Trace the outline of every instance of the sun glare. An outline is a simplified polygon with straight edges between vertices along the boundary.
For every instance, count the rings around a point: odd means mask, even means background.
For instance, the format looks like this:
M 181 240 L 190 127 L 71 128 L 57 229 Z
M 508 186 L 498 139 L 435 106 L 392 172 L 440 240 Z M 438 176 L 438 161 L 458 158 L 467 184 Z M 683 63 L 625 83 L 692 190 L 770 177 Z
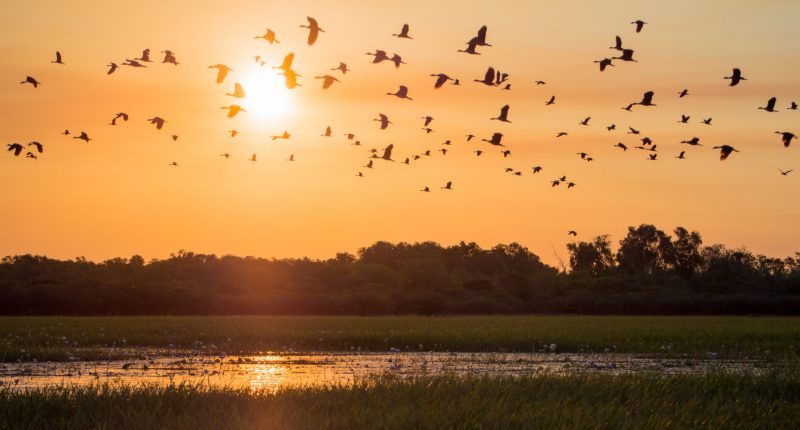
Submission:
M 278 71 L 267 66 L 262 67 L 255 65 L 249 67 L 245 78 L 241 83 L 246 94 L 242 104 L 251 117 L 258 119 L 276 119 L 283 118 L 291 112 L 293 97 L 290 90 L 286 88 L 283 77 Z

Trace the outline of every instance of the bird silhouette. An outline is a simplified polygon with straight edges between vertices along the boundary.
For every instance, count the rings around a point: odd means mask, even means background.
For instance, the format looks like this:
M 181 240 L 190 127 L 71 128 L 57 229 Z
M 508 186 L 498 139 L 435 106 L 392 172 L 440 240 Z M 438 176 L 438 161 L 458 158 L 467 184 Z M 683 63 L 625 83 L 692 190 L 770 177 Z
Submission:
M 228 110 L 227 117 L 231 118 L 235 117 L 238 113 L 243 112 L 247 112 L 246 110 L 239 105 L 230 105 L 228 106 L 224 106 L 219 108 L 222 109 L 226 109 Z
M 290 154 L 289 158 L 286 161 L 294 162 L 295 161 L 294 154 Z
M 273 69 L 280 69 L 284 71 L 290 71 L 295 57 L 295 54 L 290 52 L 290 53 L 285 56 L 280 66 L 274 66 Z
M 160 117 L 156 116 L 147 120 L 148 121 L 152 124 L 154 124 L 159 131 L 163 128 L 165 122 L 167 122 L 167 121 Z
M 633 107 L 636 103 L 631 103 L 626 106 L 621 108 L 623 110 L 625 110 L 631 112 Z
M 476 37 L 478 46 L 486 46 L 490 47 L 493 45 L 491 45 L 486 42 L 486 38 L 488 27 L 485 25 L 479 29 Z
M 555 104 L 556 96 L 551 96 L 551 98 L 544 104 L 547 106 Z
M 27 152 L 25 158 L 28 158 L 33 159 L 35 160 L 39 158 L 35 155 L 35 154 L 31 152 Z
M 627 127 L 629 128 L 629 132 L 628 130 L 627 134 L 631 134 L 638 135 L 640 134 L 640 131 L 631 127 Z
M 62 60 L 62 56 L 60 52 L 58 51 L 56 51 L 56 58 L 53 62 L 52 60 L 51 63 L 63 65 L 65 65 Z
M 615 38 L 615 45 L 611 47 L 609 47 L 609 49 L 613 49 L 621 51 L 624 49 L 622 45 L 622 41 L 621 37 L 617 35 Z
M 402 61 L 402 57 L 395 53 L 389 60 L 390 61 L 394 63 L 395 67 L 395 68 L 399 68 L 401 64 L 406 64 L 406 63 Z
M 225 79 L 228 73 L 229 72 L 234 70 L 232 69 L 231 69 L 227 66 L 223 64 L 217 64 L 215 65 L 210 66 L 207 68 L 213 69 L 217 69 L 217 74 L 216 83 L 218 84 L 222 83 Z
M 434 118 L 430 116 L 426 116 L 424 117 L 420 118 L 424 120 L 424 127 L 427 127 L 432 122 Z
M 633 57 L 635 51 L 631 49 L 624 49 L 623 48 L 622 53 L 619 57 L 611 57 L 611 60 L 616 59 L 628 62 L 638 62 Z
M 649 91 L 645 92 L 641 101 L 634 104 L 637 104 L 643 106 L 658 106 L 654 104 L 653 105 L 652 100 L 654 95 L 654 91 Z
M 433 77 L 437 77 L 437 79 L 434 85 L 434 88 L 437 89 L 441 88 L 444 84 L 453 79 L 448 76 L 448 75 L 441 73 L 437 74 L 432 74 L 429 76 Z
M 406 86 L 400 85 L 398 90 L 394 93 L 387 93 L 387 95 L 395 96 L 402 99 L 413 100 L 412 98 L 408 97 L 408 89 Z
M 363 167 L 369 168 L 373 168 L 373 160 L 369 160 L 367 164 Z
M 596 60 L 593 62 L 599 64 L 599 69 L 602 73 L 609 66 L 615 66 L 612 61 L 612 59 L 606 58 L 605 58 L 601 60 Z
M 177 162 L 173 161 L 168 165 L 173 167 L 177 167 L 180 165 Z
M 388 126 L 389 124 L 393 124 L 388 118 L 385 114 L 380 113 L 378 118 L 377 119 L 373 119 L 373 121 L 377 121 L 380 122 L 380 128 L 381 130 L 385 130 Z
M 291 135 L 288 131 L 284 131 L 283 134 L 279 135 L 275 135 L 271 136 L 271 140 L 274 141 L 278 139 L 282 139 L 286 140 L 290 139 Z
M 117 70 L 118 66 L 116 63 L 112 62 L 106 66 L 110 68 L 109 69 L 107 72 L 107 75 L 111 75 L 112 74 Z
M 684 140 L 679 143 L 686 144 L 693 146 L 703 146 L 699 143 L 700 139 L 697 137 L 693 137 L 692 139 L 688 140 Z
M 636 33 L 640 33 L 645 24 L 647 24 L 647 23 L 641 20 L 637 20 L 633 22 L 630 23 L 636 25 Z
M 348 67 L 346 63 L 340 62 L 338 66 L 329 70 L 333 71 L 340 70 L 343 75 L 347 73 L 349 71 L 351 71 Z
M 229 153 L 222 153 L 224 154 L 220 154 L 220 156 L 225 158 L 228 159 L 230 158 L 231 154 Z
M 285 85 L 289 90 L 301 85 L 297 81 L 297 77 L 301 76 L 291 69 L 287 69 L 280 73 L 285 77 Z
M 720 149 L 720 160 L 726 160 L 732 152 L 740 152 L 733 147 L 728 145 L 723 145 L 721 146 L 716 146 L 712 148 L 715 149 Z
M 136 60 L 144 62 L 152 62 L 150 59 L 150 49 L 144 49 L 142 53 L 141 57 L 134 59 Z
M 88 143 L 91 140 L 86 132 L 81 131 L 81 134 L 78 136 L 74 136 L 73 139 L 78 139 L 83 140 Z
M 39 142 L 34 141 L 29 143 L 28 142 L 27 146 L 34 146 L 36 149 L 38 153 L 43 153 L 43 149 L 44 149 L 43 145 Z
M 775 106 L 777 101 L 776 97 L 771 97 L 768 101 L 765 107 L 758 107 L 758 109 L 764 110 L 768 112 L 778 112 L 775 108 Z
M 332 130 L 330 126 L 327 126 L 324 134 L 320 135 L 323 137 L 331 137 L 332 135 Z
M 273 30 L 269 29 L 267 29 L 264 35 L 259 36 L 255 36 L 255 39 L 263 39 L 265 40 L 271 45 L 275 43 L 280 43 L 276 38 L 276 34 Z
M 734 68 L 732 72 L 731 76 L 725 77 L 722 79 L 728 79 L 731 81 L 729 86 L 735 86 L 739 84 L 741 80 L 747 80 L 747 78 L 743 77 L 742 74 L 741 70 L 738 68 Z
M 616 129 L 616 125 L 614 124 L 610 124 L 612 125 L 607 126 L 607 131 L 612 131 Z
M 533 174 L 536 174 L 542 171 L 544 169 L 540 166 L 535 166 L 533 167 L 532 168 Z
M 236 82 L 235 84 L 234 91 L 233 93 L 227 93 L 224 95 L 228 96 L 231 96 L 237 98 L 245 98 L 246 94 L 242 87 L 240 83 Z
M 176 66 L 179 65 L 173 52 L 169 50 L 166 50 L 161 52 L 165 55 L 163 60 L 162 63 L 168 63 L 172 64 Z
M 30 76 L 27 76 L 25 80 L 20 82 L 20 84 L 31 84 L 34 88 L 38 88 L 39 85 L 41 85 L 41 82 Z
M 136 68 L 146 68 L 147 66 L 143 64 L 142 65 L 139 61 L 135 60 L 126 59 L 124 63 L 121 65 L 126 66 L 128 66 Z
M 480 53 L 476 51 L 476 49 L 479 43 L 479 41 L 477 37 L 473 37 L 468 43 L 467 41 L 467 48 L 463 50 L 458 50 L 458 52 L 462 52 L 467 53 L 473 55 L 480 55 Z
M 682 114 L 681 116 L 681 120 L 677 122 L 685 124 L 689 122 L 690 116 Z
M 257 156 L 254 152 L 249 159 L 249 161 L 256 162 L 257 160 Z
M 648 155 L 650 161 L 657 161 L 657 155 L 659 154 L 653 153 Z
M 375 50 L 375 52 L 373 53 L 366 53 L 366 55 L 372 56 L 374 57 L 372 62 L 373 64 L 377 64 L 384 61 L 389 61 L 390 59 L 387 54 L 386 51 L 380 50 Z
M 674 158 L 681 159 L 685 159 L 685 151 L 681 151 L 678 156 L 677 156 Z
M 127 122 L 129 118 L 128 114 L 124 113 L 125 112 L 120 112 L 115 115 L 110 124 L 110 125 L 114 126 L 118 125 L 116 123 L 117 120 L 122 119 L 122 120 Z
M 568 136 L 568 134 L 569 133 L 561 131 L 563 132 L 561 132 L 557 133 L 556 138 L 562 137 L 564 136 Z
M 356 175 L 358 177 L 365 177 L 362 172 L 359 171 Z
M 591 117 L 588 117 L 583 120 L 584 121 L 579 122 L 579 125 L 588 126 L 591 119 Z
M 546 85 L 546 82 L 544 81 L 539 80 L 535 81 L 535 83 L 537 86 L 542 85 Z
M 64 135 L 66 135 L 64 136 L 70 135 L 70 131 L 68 130 L 64 130 L 64 132 L 60 133 Z
M 299 27 L 309 29 L 309 33 L 307 42 L 309 46 L 313 45 L 316 41 L 320 32 L 325 32 L 319 25 L 315 19 L 311 17 L 307 17 L 308 25 L 302 25 Z
M 792 140 L 796 138 L 797 136 L 793 133 L 789 132 L 785 132 L 778 131 L 774 132 L 781 135 L 781 139 L 784 146 L 788 148 L 791 144 Z
M 497 117 L 491 118 L 491 120 L 498 120 L 502 122 L 505 122 L 510 123 L 511 121 L 507 119 L 510 106 L 506 105 L 501 108 L 500 115 Z
M 495 69 L 492 67 L 488 67 L 488 68 L 483 79 L 474 79 L 475 82 L 483 83 L 484 85 L 491 86 L 495 86 Z
M 472 140 L 472 139 L 476 136 L 472 134 L 468 134 L 467 136 L 466 134 L 466 141 L 468 142 Z
M 493 133 L 492 137 L 489 139 L 482 139 L 482 141 L 490 143 L 491 145 L 504 147 L 502 146 L 505 146 L 501 143 L 503 136 L 503 134 L 499 133 L 495 132 L 497 133 Z
M 402 27 L 401 32 L 398 34 L 391 34 L 394 36 L 398 38 L 400 38 L 413 39 L 413 38 L 409 36 L 409 25 L 405 23 Z
M 440 188 L 448 190 L 453 190 L 452 185 L 452 181 L 448 181 L 445 185 L 446 186 Z
M 178 135 L 171 135 L 171 137 L 173 141 L 177 141 L 179 137 Z
M 239 133 L 238 130 L 228 130 L 228 133 L 230 133 L 230 137 L 234 137 Z
M 573 230 L 569 230 L 571 231 L 568 231 L 568 235 L 575 236 L 577 236 L 577 232 Z
M 627 151 L 627 146 L 624 144 L 620 142 L 613 146 L 623 149 L 623 151 Z
M 786 176 L 790 173 L 794 171 L 792 170 L 790 170 L 784 171 L 780 169 L 778 169 L 780 173 L 782 176 Z
M 14 156 L 19 156 L 22 150 L 23 150 L 23 146 L 21 144 L 17 143 L 12 143 L 14 144 L 6 144 L 7 148 L 8 147 L 7 151 L 12 151 L 14 152 Z
M 393 144 L 391 144 L 384 148 L 384 150 L 383 154 L 380 158 L 384 160 L 390 161 L 394 161 L 395 160 L 391 159 L 391 155 L 393 150 Z
M 506 150 L 501 151 L 501 155 L 502 154 L 504 158 L 506 158 L 511 155 L 511 151 L 506 149 Z
M 684 89 L 678 93 L 680 98 L 687 97 L 685 96 L 689 95 L 688 89 Z
M 790 105 L 787 109 L 792 110 L 798 110 L 798 103 L 794 101 L 792 101 Z
M 327 75 L 320 76 L 316 76 L 315 79 L 322 79 L 323 81 L 322 87 L 323 89 L 327 89 L 331 87 L 331 85 L 335 82 L 340 82 L 336 77 L 329 75 L 325 74 Z

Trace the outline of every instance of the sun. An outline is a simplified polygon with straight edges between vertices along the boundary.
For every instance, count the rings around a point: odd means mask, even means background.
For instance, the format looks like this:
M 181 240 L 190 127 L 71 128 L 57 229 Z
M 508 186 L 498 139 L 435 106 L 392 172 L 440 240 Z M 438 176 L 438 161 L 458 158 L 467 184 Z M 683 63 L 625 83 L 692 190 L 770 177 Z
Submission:
M 293 94 L 285 85 L 283 76 L 278 71 L 267 66 L 262 67 L 256 64 L 247 68 L 245 77 L 241 83 L 246 95 L 241 104 L 254 119 L 281 119 L 291 113 L 293 106 Z

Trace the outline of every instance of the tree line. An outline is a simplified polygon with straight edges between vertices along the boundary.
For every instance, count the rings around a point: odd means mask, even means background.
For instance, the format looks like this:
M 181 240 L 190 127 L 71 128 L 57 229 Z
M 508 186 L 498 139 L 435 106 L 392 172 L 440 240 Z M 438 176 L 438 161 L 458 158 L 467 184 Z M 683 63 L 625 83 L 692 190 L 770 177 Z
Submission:
M 381 314 L 486 314 L 519 313 L 634 314 L 800 314 L 800 253 L 788 258 L 773 258 L 719 245 L 704 246 L 700 233 L 679 227 L 670 234 L 646 223 L 637 227 L 630 227 L 615 252 L 607 235 L 568 244 L 569 260 L 556 267 L 543 263 L 540 258 L 516 242 L 485 249 L 472 242 L 443 247 L 435 242 L 397 243 L 379 242 L 359 250 L 357 255 L 341 253 L 328 260 L 280 259 L 210 255 L 181 251 L 166 259 L 145 261 L 141 256 L 112 259 L 97 263 L 85 259 L 59 260 L 33 255 L 6 256 L 0 263 L 0 315 L 129 315 L 326 314 L 370 315 Z

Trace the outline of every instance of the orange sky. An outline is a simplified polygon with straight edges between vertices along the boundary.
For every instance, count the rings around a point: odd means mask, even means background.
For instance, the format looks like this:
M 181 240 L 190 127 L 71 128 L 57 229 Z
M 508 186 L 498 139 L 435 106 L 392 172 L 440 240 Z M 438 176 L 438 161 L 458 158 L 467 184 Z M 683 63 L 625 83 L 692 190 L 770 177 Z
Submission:
M 496 243 L 518 241 L 552 263 L 554 246 L 563 256 L 567 230 L 576 229 L 581 240 L 608 233 L 618 242 L 629 225 L 647 222 L 668 230 L 680 225 L 703 232 L 706 243 L 719 242 L 781 257 L 800 250 L 800 169 L 798 140 L 786 150 L 774 130 L 799 132 L 800 112 L 785 109 L 792 100 L 800 100 L 799 1 L 695 1 L 506 2 L 488 10 L 484 2 L 361 1 L 276 3 L 260 1 L 145 1 L 127 3 L 102 1 L 4 3 L 0 8 L 0 109 L 1 143 L 41 141 L 46 150 L 36 162 L 0 152 L 0 254 L 37 253 L 59 258 L 128 256 L 163 257 L 181 248 L 201 252 L 272 257 L 327 257 L 381 240 Z M 374 170 L 363 168 L 370 148 L 394 143 L 396 161 L 428 149 L 438 150 L 446 139 L 454 141 L 448 152 L 407 165 L 378 161 Z M 180 66 L 151 63 L 147 69 L 122 68 L 107 77 L 105 64 L 139 56 L 148 47 L 159 62 L 166 48 L 176 53 Z M 591 61 L 610 56 L 615 34 L 636 51 L 637 63 L 621 63 L 601 74 Z M 266 85 L 266 93 L 242 102 L 249 111 L 229 120 L 219 108 L 237 101 L 227 96 L 236 81 L 248 89 Z M 269 86 L 278 77 L 272 67 L 293 51 L 301 86 L 291 91 Z M 644 151 L 614 149 L 614 143 L 640 144 L 623 130 L 633 125 L 658 145 L 659 161 L 649 162 Z M 511 73 L 511 92 L 476 84 L 489 65 Z M 491 47 L 479 48 L 480 57 L 457 52 L 485 23 Z M 373 65 L 365 53 L 377 49 L 399 53 L 408 64 L 396 69 L 388 63 Z M 513 155 L 506 159 L 479 139 L 500 131 Z M 305 15 L 314 16 L 326 31 L 312 47 L 306 44 Z M 430 74 L 442 72 L 461 79 L 462 85 L 434 90 Z M 656 107 L 619 110 L 649 90 L 654 90 Z M 236 70 L 219 86 L 208 65 L 223 63 Z M 732 89 L 722 78 L 739 66 L 749 80 Z M 729 144 L 741 151 L 722 163 L 711 146 Z M 87 144 L 58 134 L 64 129 L 88 132 L 93 140 Z M 343 81 L 324 91 L 314 76 L 328 73 Z M 273 45 L 253 38 L 271 27 L 282 43 Z M 396 124 L 381 132 L 372 120 L 382 111 Z M 778 97 L 778 114 L 756 110 L 772 95 Z M 509 103 L 511 125 L 488 120 Z M 551 188 L 548 181 L 564 174 L 578 186 Z M 107 125 L 116 112 L 128 112 L 131 121 L 115 127 Z M 386 96 L 403 83 L 414 101 Z M 161 132 L 144 120 L 157 115 L 169 121 Z M 44 82 L 37 90 L 19 83 L 28 74 Z M 432 115 L 434 133 L 424 134 L 420 116 Z M 408 22 L 413 41 L 391 37 Z M 677 142 L 698 135 L 704 147 L 689 148 Z M 346 75 L 328 71 L 342 60 L 353 70 Z M 639 17 L 649 23 L 639 35 L 629 23 Z M 350 146 L 343 133 L 354 132 L 364 146 Z M 62 52 L 66 66 L 51 64 L 56 49 Z M 286 130 L 293 134 L 289 141 L 268 139 Z M 251 56 L 263 55 L 268 65 L 260 70 Z M 521 178 L 504 173 L 506 166 L 523 171 Z M 681 113 L 693 115 L 690 124 L 677 124 Z M 589 152 L 595 161 L 583 162 L 575 152 Z M 692 95 L 680 100 L 676 92 L 687 87 Z M 701 118 L 714 117 L 713 127 L 699 124 Z M 551 95 L 557 95 L 556 106 L 543 106 Z M 329 124 L 335 137 L 319 137 Z M 232 140 L 225 131 L 234 128 L 242 132 Z M 545 171 L 531 176 L 533 165 L 542 165 Z M 438 189 L 451 179 L 455 191 Z M 798 169 L 784 178 L 777 169 Z M 591 115 L 590 128 L 576 124 Z M 687 161 L 672 158 L 687 149 Z M 465 143 L 467 132 L 479 137 Z M 562 129 L 571 135 L 554 139 Z M 471 151 L 487 150 L 479 159 Z M 246 161 L 255 152 L 259 162 Z M 430 185 L 432 194 L 418 192 Z

